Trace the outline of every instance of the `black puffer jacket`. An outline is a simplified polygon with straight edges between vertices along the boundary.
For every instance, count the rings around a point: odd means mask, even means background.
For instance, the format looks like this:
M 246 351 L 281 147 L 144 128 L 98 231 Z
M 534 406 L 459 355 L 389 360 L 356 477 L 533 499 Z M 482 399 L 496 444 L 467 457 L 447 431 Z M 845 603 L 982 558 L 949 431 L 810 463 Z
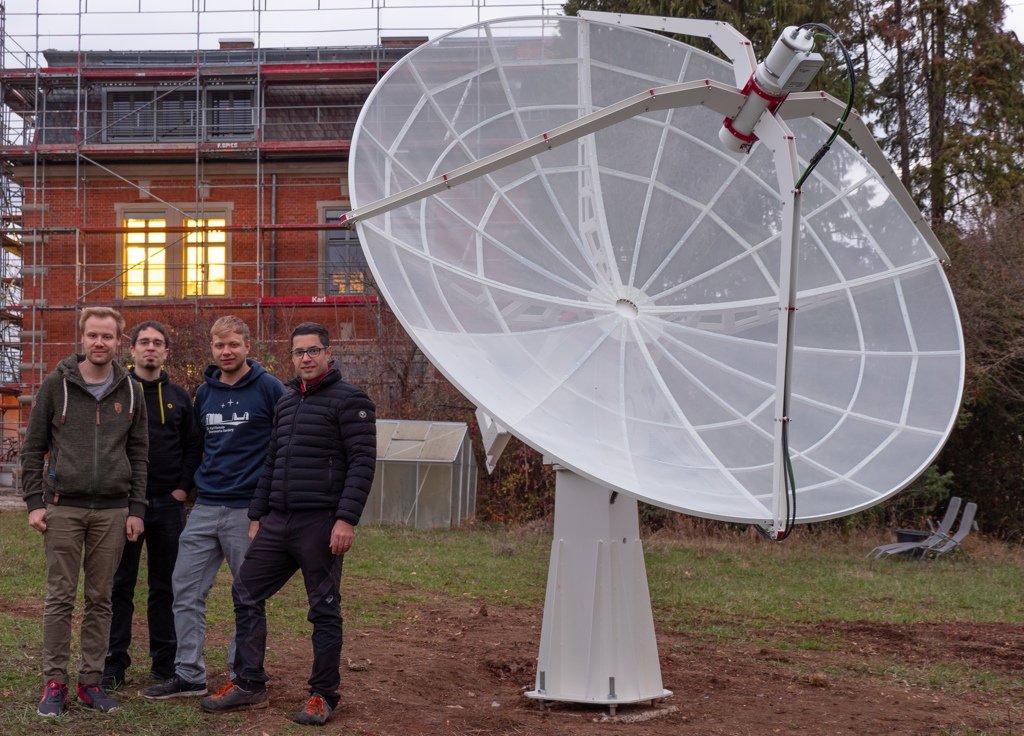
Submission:
M 375 406 L 363 391 L 343 381 L 337 369 L 332 367 L 324 378 L 304 394 L 301 380 L 297 378 L 288 384 L 288 390 L 277 403 L 273 429 L 262 476 L 248 512 L 249 519 L 258 520 L 271 510 L 286 511 L 334 509 L 334 517 L 357 525 L 371 488 L 375 470 L 376 452 Z

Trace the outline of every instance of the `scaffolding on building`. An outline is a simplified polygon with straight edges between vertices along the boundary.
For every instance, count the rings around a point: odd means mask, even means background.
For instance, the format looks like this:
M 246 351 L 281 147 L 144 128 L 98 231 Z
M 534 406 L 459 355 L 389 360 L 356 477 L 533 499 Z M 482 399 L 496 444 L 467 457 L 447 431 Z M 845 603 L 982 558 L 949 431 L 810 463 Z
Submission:
M 84 172 L 103 172 L 108 186 L 120 186 L 142 202 L 153 199 L 139 159 L 192 168 L 190 187 L 167 205 L 179 218 L 163 228 L 170 238 L 246 233 L 256 240 L 255 258 L 230 262 L 224 282 L 248 290 L 242 299 L 223 298 L 200 289 L 167 300 L 168 307 L 185 303 L 256 306 L 256 339 L 268 331 L 261 318 L 263 308 L 360 300 L 357 283 L 331 283 L 322 266 L 315 277 L 294 275 L 294 265 L 275 256 L 276 239 L 284 232 L 312 231 L 320 239 L 339 229 L 336 212 L 327 212 L 319 222 L 293 221 L 275 210 L 278 180 L 265 172 L 276 162 L 296 157 L 311 161 L 344 155 L 362 101 L 394 61 L 426 39 L 463 25 L 499 17 L 560 13 L 562 3 L 549 0 L 340 0 L 253 0 L 249 10 L 230 0 L 86 0 L 42 8 L 38 0 L 0 0 L 0 315 L 0 442 L 0 486 L 4 485 L 25 416 L 17 404 L 27 405 L 47 372 L 43 344 L 53 349 L 53 326 L 73 324 L 80 306 L 131 268 L 121 262 L 96 262 L 92 245 L 97 237 L 128 237 L 129 224 L 97 225 L 87 218 L 93 189 Z M 213 164 L 230 164 L 250 179 L 256 214 L 245 222 L 193 220 L 221 183 L 209 180 L 208 169 Z M 47 285 L 63 277 L 75 280 L 75 298 L 60 304 L 51 300 Z M 74 244 L 73 258 L 49 259 L 46 244 L 58 237 Z M 255 93 L 251 100 L 238 93 L 242 79 Z M 347 182 L 338 180 L 338 201 L 347 200 Z M 154 125 L 152 137 L 140 139 L 140 126 Z M 58 200 L 75 202 L 72 208 L 50 208 Z M 136 51 L 139 46 L 167 51 Z

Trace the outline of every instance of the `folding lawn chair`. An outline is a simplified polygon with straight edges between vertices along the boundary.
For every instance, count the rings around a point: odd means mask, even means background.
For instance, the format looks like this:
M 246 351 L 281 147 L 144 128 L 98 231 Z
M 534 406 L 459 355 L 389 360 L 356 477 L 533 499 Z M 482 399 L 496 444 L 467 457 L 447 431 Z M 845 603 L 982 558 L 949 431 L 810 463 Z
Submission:
M 879 559 L 884 556 L 909 553 L 913 551 L 922 551 L 939 544 L 950 539 L 950 534 L 962 502 L 961 497 L 953 496 L 949 500 L 946 510 L 939 524 L 924 539 L 913 542 L 900 542 L 877 546 L 865 557 Z
M 953 536 L 948 538 L 937 544 L 932 546 L 925 550 L 925 556 L 932 558 L 936 558 L 954 552 L 961 544 L 964 538 L 966 538 L 972 529 L 977 508 L 977 503 L 971 502 L 966 505 L 957 530 Z

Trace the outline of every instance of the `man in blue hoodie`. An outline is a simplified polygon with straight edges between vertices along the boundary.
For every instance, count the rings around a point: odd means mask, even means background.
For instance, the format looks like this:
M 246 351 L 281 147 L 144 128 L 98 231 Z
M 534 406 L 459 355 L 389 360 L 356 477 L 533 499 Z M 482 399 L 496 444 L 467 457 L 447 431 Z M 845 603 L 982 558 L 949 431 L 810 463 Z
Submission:
M 260 477 L 273 424 L 274 406 L 285 390 L 283 384 L 248 356 L 250 345 L 249 327 L 240 319 L 231 315 L 218 319 L 211 328 L 211 347 L 214 363 L 205 371 L 205 382 L 198 388 L 193 408 L 203 446 L 202 461 L 193 479 L 198 497 L 179 541 L 178 556 L 173 574 L 174 612 L 177 646 L 174 675 L 163 682 L 147 687 L 142 694 L 151 699 L 206 695 L 207 691 L 203 650 L 206 626 L 206 600 L 222 561 L 226 559 L 235 580 L 249 544 L 248 509 Z M 228 650 L 229 670 L 235 658 L 234 636 Z

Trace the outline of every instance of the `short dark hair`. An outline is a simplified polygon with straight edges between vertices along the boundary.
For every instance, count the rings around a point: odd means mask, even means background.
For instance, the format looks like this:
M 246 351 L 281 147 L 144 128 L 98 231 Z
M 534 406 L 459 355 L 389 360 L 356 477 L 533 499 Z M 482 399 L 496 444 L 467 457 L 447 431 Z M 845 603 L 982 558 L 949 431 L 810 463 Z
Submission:
M 330 347 L 330 342 L 328 329 L 322 324 L 314 322 L 303 322 L 294 328 L 291 334 L 292 341 L 296 336 L 305 335 L 318 335 L 321 343 L 324 347 Z
M 157 331 L 163 336 L 165 343 L 165 347 L 170 347 L 170 339 L 166 327 L 160 322 L 153 320 L 146 320 L 134 326 L 129 333 L 130 345 L 135 346 L 139 335 L 144 329 L 153 329 Z

